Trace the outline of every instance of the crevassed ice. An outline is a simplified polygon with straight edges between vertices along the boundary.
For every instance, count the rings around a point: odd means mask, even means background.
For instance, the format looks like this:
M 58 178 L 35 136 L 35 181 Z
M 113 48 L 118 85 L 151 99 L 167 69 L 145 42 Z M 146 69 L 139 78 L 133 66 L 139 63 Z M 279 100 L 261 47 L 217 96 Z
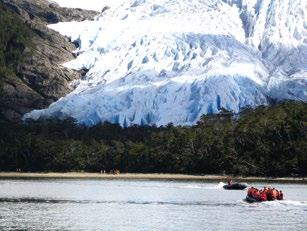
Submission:
M 57 117 L 61 118 L 72 117 L 81 123 L 92 124 L 102 121 L 108 121 L 127 126 L 134 124 L 152 124 L 163 125 L 170 123 L 188 125 L 196 123 L 202 114 L 217 113 L 223 108 L 238 113 L 242 108 L 268 104 L 269 99 L 283 100 L 284 99 L 307 100 L 307 17 L 305 0 L 179 0 L 123 0 L 109 1 L 88 0 L 84 1 L 56 0 L 61 6 L 98 10 L 95 21 L 59 23 L 49 27 L 78 42 L 77 59 L 62 65 L 74 69 L 88 68 L 87 75 L 78 84 L 75 90 L 46 109 L 32 111 L 23 118 Z M 99 13 L 105 6 L 109 6 L 108 10 Z

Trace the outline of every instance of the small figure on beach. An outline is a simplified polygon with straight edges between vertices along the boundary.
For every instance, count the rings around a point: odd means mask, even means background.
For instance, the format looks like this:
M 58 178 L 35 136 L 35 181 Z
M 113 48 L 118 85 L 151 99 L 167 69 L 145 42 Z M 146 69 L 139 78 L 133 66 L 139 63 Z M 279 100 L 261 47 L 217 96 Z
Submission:
M 121 172 L 117 169 L 113 170 L 114 169 L 110 170 L 109 174 L 115 175 L 119 175 L 120 173 Z

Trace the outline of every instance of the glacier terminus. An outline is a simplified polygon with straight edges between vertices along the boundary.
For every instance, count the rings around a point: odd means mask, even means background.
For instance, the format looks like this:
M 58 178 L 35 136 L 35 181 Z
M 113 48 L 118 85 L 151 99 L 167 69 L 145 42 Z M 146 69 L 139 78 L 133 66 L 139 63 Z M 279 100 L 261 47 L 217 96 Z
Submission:
M 50 28 L 68 37 L 78 45 L 76 52 L 78 58 L 62 65 L 75 70 L 86 70 L 85 76 L 80 80 L 73 82 L 75 90 L 43 110 L 35 110 L 25 115 L 23 119 L 58 118 L 62 119 L 71 117 L 80 123 L 91 125 L 106 121 L 127 126 L 135 124 L 144 125 L 164 125 L 171 123 L 178 125 L 193 125 L 205 114 L 217 113 L 224 109 L 237 113 L 244 108 L 270 104 L 271 101 L 292 100 L 307 101 L 307 0 L 100 0 L 77 1 L 73 0 L 55 0 L 62 7 L 78 7 L 98 11 L 94 21 L 72 22 L 65 22 L 49 25 Z

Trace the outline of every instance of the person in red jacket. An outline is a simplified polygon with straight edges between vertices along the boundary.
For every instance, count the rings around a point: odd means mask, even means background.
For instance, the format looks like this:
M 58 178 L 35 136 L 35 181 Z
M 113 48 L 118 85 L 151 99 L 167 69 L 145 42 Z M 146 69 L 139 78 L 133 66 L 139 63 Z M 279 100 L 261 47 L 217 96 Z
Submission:
M 283 200 L 283 192 L 280 190 L 278 194 L 277 200 Z
M 260 194 L 260 200 L 263 201 L 267 201 L 267 194 L 263 191 L 261 191 Z
M 247 193 L 249 197 L 250 196 L 251 197 L 255 189 L 256 188 L 253 187 L 249 188 Z
M 261 200 L 261 195 L 259 190 L 255 188 L 255 189 L 252 194 L 252 197 L 258 200 Z

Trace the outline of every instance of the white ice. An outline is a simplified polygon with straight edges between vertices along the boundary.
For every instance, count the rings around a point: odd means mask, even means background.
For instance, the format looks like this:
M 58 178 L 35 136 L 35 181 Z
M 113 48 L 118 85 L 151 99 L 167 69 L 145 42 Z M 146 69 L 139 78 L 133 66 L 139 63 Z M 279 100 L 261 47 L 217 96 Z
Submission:
M 62 6 L 97 10 L 97 16 L 95 21 L 59 23 L 49 27 L 79 43 L 79 47 L 76 51 L 78 58 L 62 65 L 77 70 L 88 69 L 86 77 L 80 81 L 74 91 L 53 104 L 48 109 L 31 111 L 23 118 L 59 117 L 59 118 L 74 117 L 78 122 L 91 125 L 101 121 L 108 121 L 127 126 L 134 124 L 148 124 L 165 125 L 169 123 L 188 125 L 195 124 L 203 114 L 219 112 L 222 108 L 236 112 L 245 107 L 254 107 L 268 104 L 270 99 L 280 100 L 291 99 L 307 101 L 307 13 L 305 0 L 115 0 L 85 0 L 54 0 Z M 100 11 L 106 6 L 110 7 L 105 12 Z

